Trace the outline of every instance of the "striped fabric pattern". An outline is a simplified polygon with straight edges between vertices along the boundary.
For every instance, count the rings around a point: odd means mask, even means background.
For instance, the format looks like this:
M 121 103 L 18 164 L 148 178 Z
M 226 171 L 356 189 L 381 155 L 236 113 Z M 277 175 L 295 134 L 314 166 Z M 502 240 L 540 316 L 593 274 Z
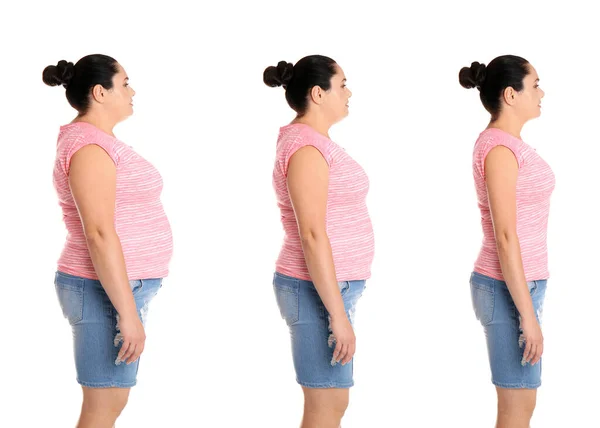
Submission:
M 329 166 L 329 183 L 326 218 L 326 230 L 331 244 L 337 281 L 367 280 L 371 275 L 371 266 L 374 255 L 374 234 L 366 203 L 369 186 L 369 180 L 363 168 L 346 153 L 344 149 L 309 126 L 302 124 L 292 124 L 280 128 L 276 151 L 276 157 L 273 174 L 273 184 L 285 234 L 283 245 L 276 263 L 276 270 L 283 274 L 305 280 L 311 280 L 304 257 L 297 223 L 287 190 L 287 170 L 290 159 L 297 150 L 307 145 L 311 145 L 320 151 Z
M 117 172 L 115 221 L 115 227 L 121 243 L 126 264 L 127 273 L 130 280 L 158 278 L 166 278 L 173 249 L 171 228 L 160 199 L 163 186 L 162 178 L 156 168 L 127 145 L 90 124 L 82 122 L 75 122 L 61 127 L 58 138 L 55 164 L 53 174 L 53 181 L 58 197 L 67 231 L 67 238 L 61 255 L 58 261 L 58 270 L 70 274 L 91 279 L 98 279 L 91 260 L 83 230 L 82 223 L 72 196 L 68 180 L 71 158 L 76 151 L 89 144 L 94 144 L 104 149 L 115 163 Z
M 517 234 L 519 239 L 526 281 L 540 280 L 549 278 L 547 242 L 547 230 L 551 195 L 555 186 L 555 177 L 550 167 L 537 153 L 534 149 L 521 140 L 497 128 L 489 128 L 480 134 L 473 151 L 473 172 L 483 231 L 483 243 L 478 257 L 475 263 L 475 271 L 499 280 L 504 280 L 500 265 L 490 210 L 485 179 L 484 165 L 487 154 L 495 147 L 499 145 L 507 147 L 514 153 L 519 169 L 516 190 L 517 214 Z

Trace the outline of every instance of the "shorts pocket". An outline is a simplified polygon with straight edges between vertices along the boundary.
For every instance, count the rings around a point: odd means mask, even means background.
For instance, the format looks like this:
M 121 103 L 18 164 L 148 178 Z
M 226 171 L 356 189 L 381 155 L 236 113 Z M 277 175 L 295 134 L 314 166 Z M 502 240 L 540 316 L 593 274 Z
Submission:
M 275 275 L 273 283 L 274 292 L 281 316 L 289 327 L 299 320 L 299 280 Z
M 545 296 L 546 288 L 546 280 L 538 280 L 532 282 L 530 286 L 530 293 L 532 301 L 538 322 L 541 326 L 543 315 L 543 308 Z
M 141 280 L 130 280 L 129 282 L 132 293 L 134 296 L 140 292 L 143 288 L 143 281 Z
M 480 321 L 483 326 L 486 326 L 492 322 L 494 310 L 494 289 L 492 284 L 479 284 L 472 281 L 471 284 L 471 295 L 473 307 L 476 317 Z
M 338 284 L 339 289 L 342 296 L 342 297 L 349 291 L 350 287 L 350 282 L 348 281 L 339 281 Z
M 76 324 L 82 321 L 83 317 L 83 279 L 78 283 L 62 283 L 58 281 L 55 282 L 55 287 L 57 295 L 62 311 L 63 315 L 69 322 L 72 325 Z

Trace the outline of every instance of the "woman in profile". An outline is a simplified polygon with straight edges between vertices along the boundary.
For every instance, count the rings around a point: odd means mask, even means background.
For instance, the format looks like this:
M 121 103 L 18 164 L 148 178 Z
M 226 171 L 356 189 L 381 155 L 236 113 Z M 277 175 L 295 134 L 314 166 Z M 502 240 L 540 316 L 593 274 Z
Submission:
M 282 316 L 289 327 L 296 378 L 304 392 L 303 428 L 338 428 L 349 402 L 349 388 L 353 386 L 353 358 L 356 346 L 353 322 L 356 305 L 369 277 L 374 251 L 374 235 L 366 204 L 369 182 L 364 170 L 338 145 L 329 138 L 330 128 L 348 115 L 348 103 L 351 93 L 347 86 L 344 72 L 334 60 L 320 55 L 311 55 L 303 58 L 294 65 L 284 61 L 265 69 L 263 79 L 269 87 L 283 86 L 287 103 L 297 113 L 291 123 L 280 128 L 276 149 L 273 182 L 285 235 L 283 245 L 277 261 L 273 282 L 276 299 Z
M 555 185 L 554 175 L 548 164 L 521 137 L 522 127 L 530 120 L 540 115 L 543 93 L 535 68 L 526 60 L 514 55 L 499 56 L 487 65 L 475 62 L 459 71 L 459 83 L 466 88 L 478 88 L 483 105 L 491 116 L 490 123 L 476 141 L 473 153 L 473 172 L 483 231 L 483 243 L 470 280 L 472 300 L 476 316 L 485 329 L 493 385 L 496 385 L 498 401 L 497 428 L 528 428 L 536 403 L 536 390 L 541 384 L 541 360 L 543 352 L 543 339 L 540 323 L 547 280 L 549 276 L 546 238 L 551 194 Z
M 132 114 L 134 92 L 124 69 L 116 60 L 104 55 L 88 55 L 74 64 L 63 60 L 43 70 L 43 82 L 50 86 L 64 86 L 69 104 L 79 113 L 72 122 L 61 127 L 58 137 L 53 179 L 68 233 L 55 276 L 55 287 L 63 314 L 72 327 L 77 380 L 83 390 L 83 402 L 77 428 L 111 428 L 127 403 L 130 390 L 136 383 L 140 355 L 144 351 L 145 337 L 144 323 L 149 303 L 162 285 L 162 278 L 166 277 L 172 253 L 171 229 L 160 199 L 163 183 L 159 173 L 152 165 L 114 135 L 112 128 Z

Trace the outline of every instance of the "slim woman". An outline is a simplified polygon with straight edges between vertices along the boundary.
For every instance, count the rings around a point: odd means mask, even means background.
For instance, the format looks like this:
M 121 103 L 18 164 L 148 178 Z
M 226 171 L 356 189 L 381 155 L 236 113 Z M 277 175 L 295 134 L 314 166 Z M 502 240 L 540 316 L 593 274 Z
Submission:
M 112 128 L 132 114 L 134 92 L 124 69 L 115 59 L 102 55 L 88 55 L 75 64 L 64 61 L 43 70 L 43 81 L 49 86 L 64 86 L 69 104 L 78 112 L 73 122 L 60 127 L 53 178 L 68 233 L 55 276 L 55 287 L 63 314 L 72 327 L 77 380 L 83 390 L 83 401 L 78 428 L 111 428 L 127 403 L 130 389 L 135 385 L 140 356 L 144 352 L 145 336 L 144 323 L 149 303 L 162 285 L 162 278 L 166 277 L 172 253 L 171 229 L 161 202 L 162 180 L 157 170 L 146 160 L 115 136 Z
M 366 204 L 369 182 L 364 170 L 329 135 L 330 128 L 348 115 L 348 104 L 351 93 L 347 86 L 344 72 L 333 59 L 313 54 L 302 59 L 294 65 L 283 61 L 264 70 L 264 83 L 270 87 L 283 86 L 287 102 L 296 114 L 291 123 L 280 128 L 276 149 L 273 181 L 285 236 L 276 266 L 273 283 L 276 299 L 282 316 L 289 327 L 296 378 L 304 393 L 303 428 L 338 428 L 349 401 L 349 388 L 353 386 L 353 358 L 356 346 L 353 322 L 356 305 L 369 277 L 374 251 L 374 235 Z
M 547 280 L 549 276 L 546 238 L 551 194 L 555 184 L 554 174 L 549 166 L 534 149 L 522 140 L 521 134 L 524 124 L 540 115 L 543 93 L 535 68 L 526 60 L 515 55 L 498 56 L 486 66 L 477 62 L 460 70 L 459 83 L 466 88 L 478 88 L 483 105 L 491 116 L 490 122 L 475 143 L 473 154 L 473 172 L 483 231 L 483 243 L 470 280 L 472 299 L 476 316 L 485 329 L 493 385 L 496 385 L 498 401 L 497 428 L 528 428 L 536 403 L 536 390 L 541 384 L 542 357 L 544 346 L 540 323 Z

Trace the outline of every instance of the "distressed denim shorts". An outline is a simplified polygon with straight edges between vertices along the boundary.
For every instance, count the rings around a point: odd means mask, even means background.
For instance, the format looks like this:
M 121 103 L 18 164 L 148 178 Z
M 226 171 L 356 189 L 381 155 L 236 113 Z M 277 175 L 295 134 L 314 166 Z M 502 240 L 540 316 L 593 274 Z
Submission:
M 117 312 L 99 281 L 79 277 L 57 272 L 55 276 L 55 286 L 58 298 L 64 317 L 68 320 L 73 332 L 74 353 L 78 384 L 92 388 L 129 388 L 135 386 L 140 359 L 128 365 L 116 361 L 122 339 L 118 329 Z M 162 286 L 162 279 L 145 279 L 129 281 L 131 286 L 140 318 L 144 324 L 149 303 Z
M 277 302 L 282 318 L 286 321 L 290 332 L 293 361 L 296 374 L 296 379 L 299 384 L 308 388 L 349 388 L 354 385 L 353 376 L 353 359 L 343 366 L 333 360 L 333 352 L 335 347 L 329 321 L 329 315 L 312 281 L 301 280 L 275 272 L 273 282 L 274 290 Z M 356 281 L 346 281 L 338 283 L 344 303 L 347 316 L 353 325 L 354 319 L 355 307 L 365 288 L 365 279 Z
M 541 384 L 542 358 L 535 366 L 522 361 L 525 348 L 520 322 L 520 316 L 505 282 L 478 273 L 473 271 L 470 279 L 472 302 L 476 317 L 483 325 L 486 337 L 493 384 L 500 388 L 519 389 L 537 389 Z M 541 322 L 547 279 L 527 282 L 538 322 Z

